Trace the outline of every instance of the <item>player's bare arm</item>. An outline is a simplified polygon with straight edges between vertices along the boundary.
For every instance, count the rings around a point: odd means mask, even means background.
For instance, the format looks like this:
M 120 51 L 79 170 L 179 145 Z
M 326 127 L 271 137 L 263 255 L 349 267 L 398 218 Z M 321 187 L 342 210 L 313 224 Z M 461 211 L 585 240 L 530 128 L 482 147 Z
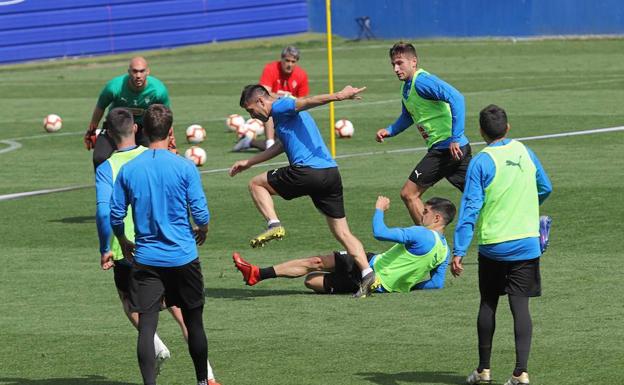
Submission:
M 360 93 L 366 90 L 366 87 L 357 88 L 349 85 L 340 91 L 330 94 L 326 94 L 297 98 L 295 102 L 296 111 L 302 111 L 336 101 L 340 101 L 350 99 L 357 100 L 361 99 Z
M 234 176 L 239 173 L 257 164 L 264 162 L 273 158 L 280 154 L 284 151 L 282 144 L 278 142 L 264 151 L 255 155 L 248 159 L 244 160 L 240 160 L 234 163 L 234 165 L 230 168 L 229 173 L 230 176 Z

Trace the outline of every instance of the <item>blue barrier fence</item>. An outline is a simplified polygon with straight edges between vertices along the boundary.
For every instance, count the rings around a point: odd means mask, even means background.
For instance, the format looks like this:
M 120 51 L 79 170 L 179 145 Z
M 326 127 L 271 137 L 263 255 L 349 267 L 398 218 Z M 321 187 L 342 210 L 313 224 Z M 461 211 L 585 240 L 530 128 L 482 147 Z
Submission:
M 284 35 L 311 31 L 325 33 L 325 0 L 53 0 L 0 0 L 0 63 L 6 63 L 58 57 L 107 54 L 138 50 L 165 48 L 210 42 Z M 355 19 L 366 16 L 370 18 L 370 30 L 377 38 L 394 39 L 402 38 L 514 36 L 624 34 L 624 1 L 620 0 L 332 0 L 333 32 L 347 38 L 357 38 L 364 31 Z
M 367 16 L 370 18 L 370 29 L 376 37 L 385 39 L 447 37 L 522 37 L 546 35 L 571 35 L 624 34 L 624 1 L 620 0 L 332 0 L 332 31 L 336 34 L 353 40 L 359 36 L 361 29 L 355 18 Z M 312 31 L 324 32 L 326 27 L 325 14 L 325 0 L 308 0 L 310 15 L 310 26 Z
M 0 63 L 14 62 L 57 57 L 104 54 L 138 50 L 164 48 L 200 43 L 292 34 L 308 31 L 308 12 L 306 0 L 90 0 L 73 1 L 69 0 L 42 0 L 6 1 L 0 0 Z

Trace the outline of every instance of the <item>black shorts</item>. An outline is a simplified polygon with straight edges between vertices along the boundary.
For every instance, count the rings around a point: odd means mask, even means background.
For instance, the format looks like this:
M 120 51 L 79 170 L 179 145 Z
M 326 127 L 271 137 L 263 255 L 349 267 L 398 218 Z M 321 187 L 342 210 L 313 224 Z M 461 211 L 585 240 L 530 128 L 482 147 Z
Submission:
M 541 296 L 541 280 L 539 264 L 540 257 L 529 260 L 504 262 L 490 259 L 479 254 L 479 286 L 481 297 L 498 296 L 507 294 L 510 295 L 526 297 L 536 297 Z
M 272 170 L 267 172 L 267 179 L 270 186 L 284 199 L 289 200 L 303 196 L 310 196 L 316 208 L 328 217 L 335 218 L 344 218 L 345 214 L 343 198 L 343 190 L 341 178 L 338 168 L 315 169 L 310 167 L 300 167 L 292 165 Z
M 419 186 L 427 188 L 432 186 L 444 177 L 454 186 L 463 192 L 468 165 L 472 157 L 471 152 L 471 146 L 468 144 L 460 148 L 463 154 L 462 158 L 458 160 L 453 159 L 449 149 L 437 150 L 439 149 L 430 149 L 413 170 L 408 179 Z
M 335 268 L 333 272 L 324 275 L 323 287 L 326 293 L 332 294 L 356 293 L 361 282 L 361 271 L 355 262 L 355 258 L 349 254 L 343 251 L 334 251 L 335 263 Z M 367 253 L 367 259 L 370 261 L 375 254 L 373 253 Z
M 130 277 L 132 266 L 126 259 L 123 259 L 114 261 L 114 279 L 116 288 L 125 295 L 129 295 Z
M 112 137 L 108 134 L 106 129 L 105 128 L 97 138 L 95 145 L 93 149 L 93 161 L 94 167 L 96 170 L 98 166 L 109 158 L 116 149 L 116 145 Z M 135 141 L 137 145 L 149 146 L 149 141 L 146 135 L 144 135 L 141 127 L 140 126 L 135 135 Z
M 187 264 L 176 267 L 161 267 L 142 265 L 135 262 L 132 268 L 130 283 L 130 305 L 131 311 L 141 313 L 150 313 L 160 311 L 163 297 L 167 307 L 176 306 L 182 309 L 191 309 L 196 308 L 204 304 L 204 285 L 199 258 Z

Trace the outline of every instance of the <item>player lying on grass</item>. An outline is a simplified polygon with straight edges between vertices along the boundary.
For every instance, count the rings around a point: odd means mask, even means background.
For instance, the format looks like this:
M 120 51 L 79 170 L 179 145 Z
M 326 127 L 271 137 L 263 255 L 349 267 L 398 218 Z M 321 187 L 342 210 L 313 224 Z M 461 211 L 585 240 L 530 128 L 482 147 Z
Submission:
M 445 275 L 449 261 L 450 252 L 444 234 L 444 229 L 454 218 L 456 209 L 452 202 L 443 198 L 432 198 L 425 203 L 423 221 L 423 226 L 414 226 L 403 228 L 388 228 L 384 222 L 384 212 L 389 209 L 390 201 L 387 197 L 380 196 L 377 200 L 373 220 L 373 234 L 377 240 L 396 242 L 391 248 L 381 254 L 368 253 L 370 267 L 374 269 L 377 278 L 374 287 L 377 292 L 407 292 L 418 289 L 438 289 L 444 287 Z M 354 258 L 345 252 L 335 252 L 332 254 L 293 260 L 265 268 L 260 268 L 245 261 L 238 253 L 234 253 L 233 258 L 235 265 L 242 274 L 247 285 L 254 285 L 262 280 L 279 277 L 294 278 L 306 275 L 305 285 L 316 292 L 329 294 L 342 293 L 353 293 L 358 289 L 361 278 L 359 269 L 354 262 Z

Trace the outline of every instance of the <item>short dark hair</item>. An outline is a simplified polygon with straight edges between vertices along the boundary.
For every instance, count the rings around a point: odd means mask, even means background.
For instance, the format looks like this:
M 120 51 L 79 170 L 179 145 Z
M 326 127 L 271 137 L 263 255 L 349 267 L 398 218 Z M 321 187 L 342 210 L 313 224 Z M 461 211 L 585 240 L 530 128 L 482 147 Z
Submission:
M 266 97 L 270 96 L 270 95 L 266 88 L 259 84 L 253 84 L 245 86 L 241 94 L 240 103 L 239 101 L 240 107 L 245 108 L 248 103 L 252 98 L 261 96 Z
M 150 143 L 163 140 L 168 136 L 170 128 L 172 127 L 173 119 L 173 115 L 171 111 L 167 106 L 160 104 L 152 104 L 147 109 L 143 118 L 143 128 L 148 137 Z
M 443 218 L 446 226 L 452 222 L 456 214 L 456 207 L 450 200 L 443 198 L 437 197 L 433 197 L 424 204 L 430 206 L 432 210 L 440 214 Z
M 106 127 L 107 132 L 113 139 L 117 143 L 121 142 L 122 139 L 134 134 L 133 129 L 134 121 L 132 113 L 126 108 L 118 107 L 110 110 L 107 115 L 103 126 Z
M 491 104 L 480 111 L 479 119 L 480 127 L 484 134 L 490 139 L 494 140 L 499 139 L 505 136 L 508 123 L 507 115 L 504 109 L 494 104 Z
M 418 58 L 417 53 L 414 46 L 410 43 L 406 43 L 406 42 L 401 41 L 399 42 L 394 44 L 390 50 L 389 51 L 389 55 L 391 60 L 394 56 L 407 54 L 415 57 Z

